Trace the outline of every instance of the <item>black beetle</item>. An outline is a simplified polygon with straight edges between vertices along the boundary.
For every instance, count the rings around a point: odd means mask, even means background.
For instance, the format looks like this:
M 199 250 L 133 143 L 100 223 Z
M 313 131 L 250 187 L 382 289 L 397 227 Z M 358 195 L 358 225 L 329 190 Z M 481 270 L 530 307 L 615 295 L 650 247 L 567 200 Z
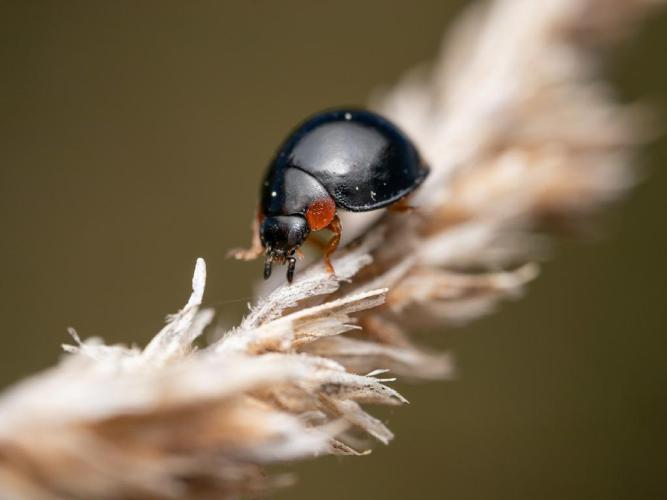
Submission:
M 337 215 L 337 209 L 359 212 L 375 210 L 393 205 L 403 209 L 404 198 L 422 183 L 429 171 L 412 142 L 390 121 L 370 111 L 354 109 L 340 109 L 319 113 L 306 120 L 289 135 L 270 164 L 262 186 L 260 204 L 255 223 L 252 249 L 231 251 L 236 258 L 249 260 L 265 254 L 264 278 L 270 276 L 273 263 L 288 263 L 287 280 L 292 281 L 295 267 L 297 250 L 313 231 L 328 229 L 334 233 L 324 250 L 324 260 L 329 271 L 334 272 L 329 257 L 340 241 L 341 225 Z

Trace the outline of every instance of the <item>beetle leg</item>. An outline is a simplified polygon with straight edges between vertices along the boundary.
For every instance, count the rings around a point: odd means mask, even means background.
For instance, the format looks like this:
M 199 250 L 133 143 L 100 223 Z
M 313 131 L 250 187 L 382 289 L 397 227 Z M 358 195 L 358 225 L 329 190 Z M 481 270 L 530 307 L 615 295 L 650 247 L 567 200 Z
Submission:
M 388 207 L 388 211 L 399 213 L 410 212 L 418 208 L 408 203 L 407 197 L 403 197 L 393 204 Z
M 227 253 L 227 257 L 232 257 L 238 260 L 244 260 L 246 261 L 255 259 L 264 253 L 264 249 L 260 238 L 259 231 L 263 216 L 259 208 L 258 207 L 252 226 L 252 240 L 251 247 L 246 249 L 240 248 L 231 249 Z
M 333 235 L 329 241 L 325 249 L 323 259 L 328 272 L 335 275 L 335 271 L 331 263 L 330 256 L 336 249 L 339 243 L 341 238 L 342 226 L 339 219 L 337 214 L 327 228 L 332 231 Z

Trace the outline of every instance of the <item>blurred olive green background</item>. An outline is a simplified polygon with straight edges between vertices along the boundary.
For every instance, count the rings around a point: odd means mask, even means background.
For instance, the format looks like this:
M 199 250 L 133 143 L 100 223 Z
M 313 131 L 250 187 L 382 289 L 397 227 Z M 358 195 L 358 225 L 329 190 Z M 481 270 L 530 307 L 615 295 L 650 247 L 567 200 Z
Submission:
M 144 343 L 187 298 L 195 257 L 206 257 L 209 268 L 208 302 L 217 306 L 223 322 L 233 325 L 244 311 L 260 268 L 224 259 L 225 249 L 247 242 L 259 179 L 275 147 L 296 121 L 316 110 L 338 104 L 363 104 L 371 90 L 394 81 L 407 69 L 434 56 L 443 31 L 464 2 L 377 2 L 329 2 L 161 2 L 17 1 L 0 3 L 0 229 L 0 308 L 1 320 L 0 383 L 4 385 L 55 362 L 70 324 L 84 336 L 100 336 L 111 342 Z M 276 495 L 284 499 L 446 498 L 451 499 L 667 499 L 665 309 L 667 240 L 665 230 L 667 141 L 661 140 L 644 151 L 648 180 L 604 218 L 599 236 L 588 242 L 562 241 L 527 297 L 466 328 L 423 337 L 433 345 L 455 352 L 460 372 L 457 382 L 398 386 L 413 404 L 392 411 L 378 410 L 398 436 L 389 448 L 378 445 L 370 458 L 321 459 L 298 465 L 299 484 Z M 624 101 L 646 96 L 659 114 L 667 93 L 667 17 L 650 18 L 637 38 L 613 54 L 609 74 Z

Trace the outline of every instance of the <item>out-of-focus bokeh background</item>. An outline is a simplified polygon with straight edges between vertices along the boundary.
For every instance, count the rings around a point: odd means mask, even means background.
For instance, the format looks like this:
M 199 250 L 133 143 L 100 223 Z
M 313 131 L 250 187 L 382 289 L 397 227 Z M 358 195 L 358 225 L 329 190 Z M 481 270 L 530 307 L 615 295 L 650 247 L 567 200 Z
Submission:
M 363 104 L 371 91 L 395 81 L 408 69 L 433 58 L 445 29 L 465 1 L 274 2 L 241 0 L 232 2 L 164 2 L 12 1 L 0 3 L 0 316 L 0 384 L 5 385 L 55 362 L 69 326 L 75 326 L 82 336 L 101 336 L 109 341 L 143 343 L 161 326 L 164 316 L 184 304 L 196 256 L 205 256 L 209 267 L 207 303 L 217 307 L 223 323 L 234 324 L 244 312 L 260 273 L 259 265 L 225 260 L 225 249 L 247 243 L 260 177 L 274 149 L 294 123 L 316 110 L 340 104 Z M 465 328 L 417 334 L 429 344 L 455 352 L 460 378 L 453 382 L 398 386 L 413 404 L 393 411 L 378 410 L 398 436 L 389 447 L 378 446 L 369 458 L 319 459 L 295 467 L 300 482 L 275 496 L 286 499 L 450 498 L 455 499 L 632 499 L 667 498 L 666 310 L 667 244 L 665 221 L 667 143 L 663 138 L 642 154 L 647 178 L 628 200 L 606 215 L 589 241 L 562 241 L 525 299 L 503 306 L 498 313 Z M 612 53 L 608 74 L 624 101 L 644 96 L 660 116 L 667 96 L 667 16 L 650 18 L 633 41 Z

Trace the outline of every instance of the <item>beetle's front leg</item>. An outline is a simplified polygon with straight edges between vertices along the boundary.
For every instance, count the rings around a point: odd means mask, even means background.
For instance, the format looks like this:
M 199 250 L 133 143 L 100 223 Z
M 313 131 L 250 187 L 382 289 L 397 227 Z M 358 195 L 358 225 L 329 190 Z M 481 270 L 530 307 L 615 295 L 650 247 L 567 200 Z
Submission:
M 260 209 L 258 207 L 252 226 L 252 238 L 251 247 L 246 249 L 240 248 L 231 249 L 227 253 L 227 257 L 232 257 L 238 260 L 243 260 L 247 261 L 255 259 L 264 253 L 264 249 L 260 237 L 260 228 L 263 217 Z
M 341 237 L 342 230 L 342 226 L 339 219 L 337 214 L 327 228 L 332 231 L 333 235 L 327 245 L 324 252 L 324 257 L 323 257 L 326 269 L 331 274 L 335 274 L 335 271 L 330 259 L 331 254 L 336 250 L 340 241 Z
M 409 196 L 405 196 L 393 204 L 388 207 L 388 211 L 396 213 L 402 213 L 415 211 L 417 207 L 410 204 L 409 199 L 408 201 Z

